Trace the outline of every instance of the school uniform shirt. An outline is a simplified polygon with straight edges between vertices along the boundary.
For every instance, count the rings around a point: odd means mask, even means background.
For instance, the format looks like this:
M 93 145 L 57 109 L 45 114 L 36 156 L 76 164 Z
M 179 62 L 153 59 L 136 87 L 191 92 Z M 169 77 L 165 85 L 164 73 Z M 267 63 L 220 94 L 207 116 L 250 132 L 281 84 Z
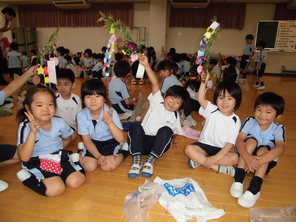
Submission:
M 40 155 L 53 153 L 63 149 L 63 147 L 62 138 L 66 138 L 72 135 L 74 131 L 69 126 L 62 118 L 55 117 L 51 117 L 51 129 L 47 131 L 40 128 L 38 130 L 36 134 L 34 149 L 32 155 L 32 157 L 36 157 Z M 17 145 L 19 145 L 25 143 L 29 134 L 30 130 L 30 128 L 28 120 L 26 118 L 26 120 L 21 123 L 20 123 L 18 131 L 18 138 Z
M 225 116 L 219 111 L 218 107 L 210 102 L 208 102 L 207 106 L 204 110 L 201 106 L 198 113 L 203 116 L 206 120 L 206 121 L 200 136 L 199 142 L 203 143 L 220 148 L 222 148 L 227 144 L 225 143 L 235 144 L 236 139 L 238 135 L 241 124 L 239 117 L 234 113 L 229 116 Z
M 59 62 L 58 64 L 59 68 L 65 68 L 67 63 L 67 61 L 64 57 L 60 56 L 57 57 Z
M 99 63 L 98 61 L 92 69 L 92 71 L 95 71 L 96 72 L 102 69 L 103 67 L 103 63 L 99 61 Z
M 28 56 L 22 55 L 21 58 L 21 60 L 23 64 L 23 68 L 27 68 L 30 64 L 30 58 Z
M 281 141 L 285 142 L 285 129 L 284 125 L 273 122 L 271 124 L 268 129 L 267 129 L 263 131 L 260 127 L 257 120 L 253 117 L 251 116 L 246 119 L 240 131 L 246 134 L 246 138 L 252 138 L 256 140 L 257 142 L 257 147 L 262 146 L 267 146 L 271 148 L 271 149 L 275 147 L 275 142 L 277 141 Z M 279 160 L 278 159 L 277 157 L 274 161 L 275 161 Z
M 12 52 L 11 50 L 8 54 L 8 68 L 21 68 L 21 54 L 18 52 L 14 50 Z
M 158 130 L 163 127 L 166 126 L 170 127 L 174 133 L 175 134 L 183 135 L 183 133 L 180 122 L 180 117 L 178 112 L 176 111 L 177 112 L 168 111 L 164 106 L 164 100 L 162 96 L 160 91 L 159 91 L 154 94 L 151 93 L 148 97 L 148 99 L 150 103 L 149 108 L 141 124 L 144 130 L 146 135 L 156 136 Z
M 252 44 L 246 44 L 244 49 L 243 54 L 244 55 L 250 56 L 254 51 L 255 53 L 255 46 Z
M 190 69 L 190 62 L 186 60 L 184 60 L 180 62 L 180 64 L 182 68 L 182 72 L 185 73 L 189 73 Z
M 64 100 L 60 94 L 61 93 L 56 93 L 56 97 L 57 107 L 55 115 L 62 118 L 68 123 L 70 127 L 76 130 L 77 127 L 76 122 L 76 118 L 81 109 L 81 101 L 80 97 L 73 93 L 71 95 L 70 99 Z
M 222 71 L 219 65 L 217 65 L 219 64 L 215 65 L 211 71 L 211 73 L 212 73 L 216 74 L 220 79 L 222 76 Z
M 260 51 L 259 50 L 257 61 L 259 66 L 261 60 L 262 58 L 262 63 L 266 63 L 267 61 L 267 51 L 266 50 Z
M 128 91 L 127 85 L 126 84 L 122 79 L 114 77 L 110 82 L 108 87 L 109 97 L 112 104 L 117 104 L 120 106 L 121 110 L 126 112 L 128 111 L 125 107 L 124 109 L 123 105 L 120 103 L 124 100 L 131 97 Z
M 77 116 L 78 128 L 78 134 L 83 136 L 84 135 L 90 135 L 91 139 L 99 141 L 106 141 L 112 139 L 113 137 L 108 126 L 102 119 L 104 115 L 104 109 L 102 109 L 102 111 L 98 120 L 94 120 L 90 114 L 90 110 L 86 107 L 79 112 Z M 118 116 L 117 112 L 113 109 L 111 113 L 112 115 L 112 120 L 115 125 L 119 128 L 122 129 L 122 125 Z M 107 110 L 111 109 L 108 106 Z
M 0 105 L 2 105 L 4 103 L 6 96 L 5 92 L 1 90 L 0 93 Z
M 175 75 L 171 74 L 171 75 L 167 77 L 163 80 L 163 84 L 161 90 L 162 93 L 166 93 L 167 89 L 171 87 L 172 86 L 177 85 L 182 86 L 182 84 L 177 78 Z
M 91 68 L 93 65 L 93 59 L 91 58 L 85 58 L 84 62 L 84 66 L 88 68 Z

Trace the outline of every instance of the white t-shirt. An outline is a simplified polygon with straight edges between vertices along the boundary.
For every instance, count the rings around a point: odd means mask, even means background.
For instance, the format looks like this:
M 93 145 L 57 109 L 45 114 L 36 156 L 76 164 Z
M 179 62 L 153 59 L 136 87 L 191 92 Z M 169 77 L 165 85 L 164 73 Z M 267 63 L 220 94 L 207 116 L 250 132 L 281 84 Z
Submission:
M 219 110 L 218 107 L 210 102 L 209 101 L 205 110 L 201 106 L 198 113 L 203 116 L 206 120 L 206 121 L 200 136 L 199 142 L 209 145 L 217 147 L 222 148 L 228 143 L 235 144 L 236 139 L 240 129 L 241 123 L 240 119 L 237 115 L 233 113 L 232 115 L 228 116 L 223 115 Z
M 169 111 L 165 108 L 163 103 L 164 101 L 160 91 L 159 91 L 154 94 L 151 93 L 148 97 L 150 104 L 149 108 L 145 116 L 141 125 L 143 126 L 146 135 L 156 136 L 158 130 L 163 127 L 166 126 L 170 127 L 174 133 L 175 134 L 183 135 L 183 133 L 180 122 L 180 117 L 178 112 L 177 111 L 175 112 Z
M 62 98 L 62 97 L 58 92 L 56 95 L 57 107 L 55 115 L 60 117 L 64 119 L 69 125 L 71 127 L 74 129 L 76 129 L 77 128 L 76 123 L 76 118 L 78 113 L 81 109 L 81 101 L 80 97 L 75 94 L 72 93 L 70 99 L 66 100 Z

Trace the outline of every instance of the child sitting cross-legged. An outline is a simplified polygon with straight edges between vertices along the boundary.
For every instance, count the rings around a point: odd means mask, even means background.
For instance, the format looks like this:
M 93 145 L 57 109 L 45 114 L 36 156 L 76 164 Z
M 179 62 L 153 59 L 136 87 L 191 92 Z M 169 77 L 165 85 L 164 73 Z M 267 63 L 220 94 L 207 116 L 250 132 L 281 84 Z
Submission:
M 237 138 L 236 145 L 240 156 L 237 168 L 234 177 L 234 182 L 232 185 L 230 190 L 231 196 L 238 198 L 238 204 L 247 208 L 253 207 L 257 200 L 260 196 L 260 192 L 264 176 L 268 174 L 272 168 L 276 166 L 279 156 L 284 152 L 286 147 L 285 140 L 285 127 L 281 124 L 274 122 L 276 120 L 280 118 L 284 110 L 284 99 L 280 96 L 271 92 L 267 92 L 258 96 L 255 101 L 254 110 L 254 116 L 248 118 L 244 123 Z M 254 173 L 253 177 L 247 190 L 244 194 L 243 191 L 243 183 L 246 172 L 250 172 Z
M 213 104 L 205 98 L 206 90 L 206 86 L 210 76 L 208 72 L 206 77 L 202 76 L 201 83 L 198 94 L 198 101 L 201 106 L 199 112 L 206 120 L 205 124 L 200 136 L 199 141 L 185 147 L 185 154 L 189 157 L 188 166 L 191 168 L 195 168 L 201 165 L 206 168 L 212 169 L 220 173 L 227 174 L 233 176 L 235 172 L 233 165 L 237 164 L 238 159 L 238 155 L 230 151 L 234 146 L 240 127 L 240 118 L 233 112 L 240 107 L 242 93 L 241 88 L 236 83 L 229 81 L 220 83 L 215 89 L 214 93 Z
M 156 75 L 152 70 L 145 55 L 140 57 L 140 62 L 145 68 L 152 85 L 152 91 L 148 98 L 149 102 L 149 108 L 141 124 L 135 124 L 130 127 L 128 134 L 129 150 L 133 157 L 133 163 L 128 173 L 128 177 L 133 178 L 139 176 L 141 170 L 143 166 L 142 175 L 145 177 L 151 177 L 153 174 L 153 165 L 156 159 L 162 156 L 170 147 L 174 134 L 183 134 L 180 122 L 180 118 L 178 110 L 182 108 L 183 103 L 189 98 L 189 94 L 184 87 L 175 85 L 166 90 L 165 97 L 162 96 Z M 141 155 L 149 155 L 149 156 L 144 165 L 142 166 Z

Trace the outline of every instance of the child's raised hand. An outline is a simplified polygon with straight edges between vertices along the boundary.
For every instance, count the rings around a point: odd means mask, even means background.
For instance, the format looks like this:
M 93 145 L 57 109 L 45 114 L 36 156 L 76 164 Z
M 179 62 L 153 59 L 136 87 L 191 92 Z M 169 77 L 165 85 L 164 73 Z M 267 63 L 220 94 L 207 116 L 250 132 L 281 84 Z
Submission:
M 140 55 L 139 58 L 139 62 L 144 66 L 149 65 L 148 58 L 144 55 Z
M 39 66 L 40 65 L 34 65 L 36 66 L 31 66 L 26 73 L 29 73 L 30 76 L 33 76 L 38 74 L 37 69 Z
M 207 83 L 208 82 L 210 78 L 210 74 L 208 70 L 205 72 L 204 70 L 201 74 L 201 82 L 203 83 Z
M 111 122 L 112 124 L 112 108 L 110 108 L 107 112 L 107 106 L 104 102 L 104 109 L 103 107 L 104 111 L 104 115 L 102 119 L 108 126 Z
M 37 121 L 35 120 L 33 115 L 28 111 L 26 112 L 25 113 L 25 114 L 27 117 L 29 121 L 30 128 L 33 133 L 37 133 L 37 132 L 40 127 Z

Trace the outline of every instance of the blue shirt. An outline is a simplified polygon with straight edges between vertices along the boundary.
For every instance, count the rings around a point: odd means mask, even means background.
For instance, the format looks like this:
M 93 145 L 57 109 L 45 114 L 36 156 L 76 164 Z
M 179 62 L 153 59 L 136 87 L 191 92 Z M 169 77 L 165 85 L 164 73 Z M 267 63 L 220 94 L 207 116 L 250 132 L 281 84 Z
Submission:
M 104 111 L 102 108 L 102 111 L 98 120 L 94 120 L 92 117 L 88 108 L 84 108 L 79 112 L 77 116 L 78 128 L 78 134 L 81 135 L 90 135 L 91 139 L 99 141 L 106 141 L 113 138 L 113 137 L 108 126 L 102 119 L 104 115 Z M 122 125 L 118 116 L 117 112 L 114 110 L 112 110 L 112 120 L 114 123 L 118 128 L 122 129 Z
M 129 94 L 127 86 L 124 81 L 119 78 L 113 78 L 109 84 L 108 89 L 110 100 L 112 104 L 117 104 L 126 99 L 131 97 Z
M 35 144 L 34 146 L 34 150 L 32 154 L 32 157 L 36 157 L 40 155 L 49 154 L 56 152 L 62 149 L 63 149 L 63 147 L 62 138 L 66 138 L 73 134 L 74 131 L 70 127 L 62 118 L 55 117 L 51 117 L 51 129 L 47 131 L 40 128 L 38 130 L 36 134 Z M 17 145 L 23 144 L 26 141 L 30 131 L 30 127 L 27 119 L 19 125 L 18 134 L 18 138 Z
M 255 46 L 252 44 L 246 44 L 245 49 L 244 47 L 243 55 L 247 55 L 250 56 L 254 51 L 255 53 Z
M 14 51 L 9 52 L 8 55 L 8 68 L 21 68 L 21 54 L 19 52 L 12 50 Z
M 262 131 L 259 125 L 257 120 L 253 117 L 248 117 L 245 121 L 241 129 L 241 132 L 244 132 L 247 136 L 247 138 L 253 138 L 257 140 L 257 146 L 268 146 L 272 149 L 276 145 L 275 142 L 278 141 L 284 141 L 285 143 L 285 129 L 284 125 L 273 122 L 271 124 L 267 130 Z
M 161 90 L 162 93 L 166 93 L 167 89 L 171 87 L 172 86 L 177 85 L 182 86 L 181 82 L 178 80 L 176 76 L 172 74 L 172 75 L 169 76 L 164 79 L 163 84 Z
M 59 64 L 58 63 L 59 68 L 65 68 L 67 63 L 67 61 L 64 57 L 60 56 L 56 57 L 58 58 Z
M 91 58 L 86 58 L 84 61 L 84 66 L 88 68 L 91 68 L 93 65 L 93 59 Z
M 5 93 L 3 93 L 5 92 L 1 90 L 0 93 L 0 105 L 2 105 L 3 104 L 6 97 Z

